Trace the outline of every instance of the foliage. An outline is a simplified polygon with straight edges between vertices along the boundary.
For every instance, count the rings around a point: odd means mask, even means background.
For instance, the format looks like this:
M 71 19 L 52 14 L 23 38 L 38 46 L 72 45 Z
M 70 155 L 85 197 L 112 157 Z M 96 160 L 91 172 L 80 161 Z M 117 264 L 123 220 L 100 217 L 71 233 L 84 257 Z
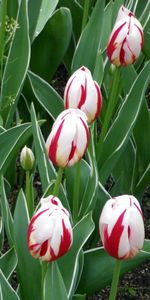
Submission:
M 101 0 L 94 1 L 58 0 L 21 0 L 13 0 L 13 4 L 7 0 L 0 0 L 0 76 L 1 86 L 0 109 L 0 212 L 1 286 L 0 293 L 3 300 L 72 299 L 82 299 L 111 283 L 114 260 L 105 253 L 103 247 L 99 247 L 98 221 L 103 206 L 107 200 L 115 195 L 132 194 L 141 202 L 145 190 L 149 184 L 150 172 L 150 114 L 147 98 L 150 73 L 150 52 L 149 48 L 150 40 L 149 29 L 150 17 L 149 13 L 150 3 L 146 1 L 122 0 L 109 1 Z M 83 65 L 89 68 L 94 78 L 100 85 L 103 97 L 102 113 L 95 123 L 89 126 L 90 134 L 90 141 L 87 153 L 80 162 L 80 177 L 78 199 L 75 198 L 77 167 L 73 166 L 65 169 L 58 195 L 64 206 L 70 212 L 74 235 L 73 245 L 70 251 L 56 262 L 50 264 L 43 275 L 40 261 L 31 258 L 27 248 L 27 230 L 29 219 L 39 202 L 40 194 L 52 194 L 58 171 L 49 160 L 45 148 L 45 141 L 50 132 L 53 123 L 56 118 L 64 109 L 63 98 L 63 86 L 60 94 L 55 90 L 57 73 L 60 69 L 68 75 L 63 79 L 66 85 L 68 76 Z M 107 41 L 113 27 L 118 10 L 122 3 L 134 12 L 144 28 L 144 47 L 137 61 L 132 65 L 120 68 L 118 73 L 110 64 L 106 55 Z M 28 178 L 29 189 L 24 192 L 25 173 L 18 164 L 18 155 L 25 144 L 32 148 L 35 155 L 36 163 Z M 136 257 L 124 262 L 121 270 L 122 274 L 150 258 L 150 240 L 145 240 L 144 248 Z M 17 273 L 17 291 L 11 284 L 11 279 L 14 269 Z M 41 191 L 37 190 L 33 182 L 36 177 L 41 182 Z M 27 205 L 26 198 L 30 194 L 32 204 L 29 212 Z M 109 119 L 107 112 L 110 101 L 113 103 L 112 112 Z M 78 201 L 78 215 L 74 215 L 75 201 Z M 3 251 L 4 241 L 9 245 L 9 251 Z M 88 15 L 85 14 L 85 4 L 89 1 Z M 18 185 L 18 195 L 14 194 L 14 187 Z

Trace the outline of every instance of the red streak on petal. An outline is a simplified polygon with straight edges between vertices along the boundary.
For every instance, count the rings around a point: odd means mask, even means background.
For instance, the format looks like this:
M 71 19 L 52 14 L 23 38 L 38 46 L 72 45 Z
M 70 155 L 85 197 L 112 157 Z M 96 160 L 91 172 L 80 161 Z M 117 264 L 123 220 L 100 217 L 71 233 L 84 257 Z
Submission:
M 55 254 L 52 248 L 50 248 L 50 251 L 51 261 L 53 261 L 57 259 L 63 255 L 67 252 L 68 252 L 68 251 L 70 247 L 72 242 L 71 235 L 69 231 L 66 227 L 63 219 L 62 221 L 63 233 L 61 237 L 61 239 L 58 255 L 55 255 Z
M 80 118 L 80 119 L 85 129 L 87 142 L 86 145 L 84 152 L 85 152 L 88 146 L 89 138 L 89 131 L 87 126 L 81 117 Z
M 135 24 L 135 25 L 139 31 L 141 36 L 141 49 L 144 43 L 144 38 L 142 30 Z
M 108 43 L 107 50 L 107 54 L 110 60 L 111 60 L 112 55 L 116 47 L 116 42 L 115 42 L 118 35 L 121 30 L 126 23 L 125 21 L 120 27 L 119 26 L 117 30 L 116 30 L 111 38 L 111 39 Z
M 111 233 L 109 237 L 108 230 L 108 225 L 105 225 L 104 228 L 104 247 L 109 254 L 114 257 L 119 259 L 120 258 L 118 254 L 119 246 L 120 239 L 123 231 L 124 227 L 122 224 L 123 218 L 126 211 L 126 209 L 119 217 L 116 223 L 113 228 Z
M 58 203 L 56 199 L 55 200 L 55 196 L 53 196 L 50 201 L 52 204 L 57 205 L 58 205 Z
M 40 256 L 44 256 L 46 254 L 48 247 L 48 240 L 45 240 L 47 241 L 43 241 L 45 242 L 41 245 Z
M 128 239 L 130 239 L 131 231 L 131 229 L 129 225 L 128 227 Z
M 81 85 L 81 96 L 78 106 L 79 110 L 80 108 L 81 110 L 82 104 L 83 106 L 86 100 L 87 94 L 87 79 L 85 76 L 85 86 Z
M 73 144 L 73 141 L 72 144 L 72 145 L 70 154 L 68 160 L 69 161 L 72 159 L 75 153 L 76 149 L 76 145 Z
M 66 97 L 65 101 L 66 99 L 65 104 L 65 109 L 68 109 L 69 107 L 69 93 L 71 85 L 75 77 L 73 77 L 68 86 L 66 93 Z
M 134 203 L 132 204 L 136 207 L 140 214 L 143 220 L 143 217 L 144 219 L 143 214 L 141 210 L 137 205 L 138 204 Z
M 94 120 L 98 117 L 102 108 L 102 96 L 101 91 L 98 84 L 95 82 L 94 83 L 96 88 L 97 94 L 97 108 L 94 118 Z
M 61 132 L 63 125 L 63 124 L 65 120 L 62 120 L 62 122 L 59 127 L 54 137 L 53 138 L 49 147 L 49 150 L 48 155 L 50 160 L 55 164 L 57 164 L 56 157 L 57 152 L 58 142 Z
M 126 41 L 126 38 L 125 38 L 122 44 L 120 52 L 120 61 L 121 65 L 126 65 L 125 56 L 125 52 L 123 48 L 124 45 Z
M 28 246 L 30 250 L 30 247 L 32 247 L 32 245 L 30 245 L 30 236 L 31 234 L 34 230 L 34 223 L 38 217 L 46 211 L 48 210 L 48 208 L 40 212 L 34 216 L 32 218 L 30 222 L 28 227 L 27 240 Z M 34 245 L 36 245 L 35 243 Z

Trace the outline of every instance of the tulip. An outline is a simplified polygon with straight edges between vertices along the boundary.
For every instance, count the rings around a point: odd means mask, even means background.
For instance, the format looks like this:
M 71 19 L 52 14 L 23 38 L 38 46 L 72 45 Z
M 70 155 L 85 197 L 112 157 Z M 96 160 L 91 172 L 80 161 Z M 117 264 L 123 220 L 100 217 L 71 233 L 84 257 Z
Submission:
M 143 217 L 140 205 L 138 201 L 134 196 L 128 195 L 124 195 L 108 200 L 105 204 L 100 217 L 99 226 L 100 230 L 100 234 L 104 248 L 110 255 L 118 259 L 126 259 L 135 256 L 138 252 L 143 246 L 144 240 L 144 230 Z
M 99 115 L 102 107 L 102 97 L 101 92 L 99 86 L 97 82 L 93 80 L 91 73 L 86 67 L 83 66 L 75 72 L 73 74 L 68 81 L 64 92 L 64 104 L 66 109 L 71 108 L 76 108 L 80 109 L 86 114 L 88 121 L 88 123 L 90 123 L 96 119 Z
M 133 13 L 123 6 L 121 6 L 119 10 L 117 19 L 113 29 L 110 36 L 107 47 L 107 54 L 110 60 L 114 65 L 118 66 L 122 65 L 125 66 L 134 63 L 135 61 L 138 57 L 140 53 L 141 49 L 143 45 L 143 31 L 142 27 L 140 23 L 135 17 Z
M 29 171 L 32 170 L 33 166 L 34 166 L 35 158 L 33 153 L 31 149 L 26 146 L 25 145 L 21 152 L 20 157 L 20 162 L 22 167 L 25 171 Z
M 78 162 L 83 156 L 88 146 L 89 134 L 88 126 L 86 120 L 86 116 L 83 112 L 78 109 L 69 109 L 63 111 L 57 118 L 55 121 L 50 134 L 46 142 L 46 147 L 48 154 L 49 158 L 53 163 L 55 165 L 62 167 L 71 166 Z
M 69 219 L 69 214 L 67 210 L 63 207 L 60 200 L 55 196 L 51 195 L 46 198 L 41 198 L 41 208 L 37 210 L 36 214 L 32 218 L 28 227 L 28 249 L 31 255 L 35 258 L 39 258 L 43 261 L 47 261 L 48 262 L 53 261 L 57 259 L 66 253 L 70 248 L 72 244 L 72 228 Z

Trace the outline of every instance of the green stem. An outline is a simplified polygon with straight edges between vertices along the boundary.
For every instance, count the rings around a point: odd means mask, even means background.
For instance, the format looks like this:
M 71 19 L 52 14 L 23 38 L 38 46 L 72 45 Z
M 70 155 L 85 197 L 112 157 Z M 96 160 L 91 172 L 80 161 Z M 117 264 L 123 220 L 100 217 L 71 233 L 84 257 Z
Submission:
M 78 221 L 78 217 L 79 201 L 80 185 L 80 180 L 81 166 L 81 162 L 79 161 L 76 165 L 74 185 L 73 196 L 73 219 L 75 223 Z
M 116 68 L 113 80 L 111 92 L 108 102 L 108 104 L 104 121 L 102 128 L 102 132 L 101 130 L 100 136 L 97 147 L 97 152 L 96 150 L 97 156 L 97 160 L 99 161 L 102 149 L 102 145 L 106 134 L 108 130 L 109 125 L 114 112 L 115 107 L 117 102 L 118 96 L 119 85 L 120 79 L 120 68 Z
M 57 175 L 57 176 L 54 188 L 53 193 L 53 195 L 58 196 L 60 186 L 62 178 L 63 172 L 63 168 L 59 168 Z
M 30 172 L 28 171 L 26 171 L 26 185 L 25 189 L 26 201 L 29 213 L 30 216 Z
M 41 291 L 42 289 L 42 300 L 44 300 L 45 296 L 44 298 L 44 281 L 47 270 L 48 263 L 46 262 L 41 262 L 42 275 L 41 278 L 42 282 L 41 283 L 42 287 Z
M 114 269 L 113 273 L 113 277 L 111 287 L 109 298 L 109 300 L 115 300 L 116 298 L 118 284 L 120 272 L 121 264 L 121 260 L 116 260 Z
M 0 34 L 0 62 L 1 76 L 2 78 L 2 70 L 3 60 L 4 46 L 5 42 L 4 44 L 5 36 L 5 24 L 7 12 L 7 0 L 3 0 L 1 4 L 1 19 Z
M 90 4 L 90 0 L 84 0 L 84 9 L 83 13 L 82 26 L 81 32 L 82 32 L 87 23 L 88 17 L 88 13 Z

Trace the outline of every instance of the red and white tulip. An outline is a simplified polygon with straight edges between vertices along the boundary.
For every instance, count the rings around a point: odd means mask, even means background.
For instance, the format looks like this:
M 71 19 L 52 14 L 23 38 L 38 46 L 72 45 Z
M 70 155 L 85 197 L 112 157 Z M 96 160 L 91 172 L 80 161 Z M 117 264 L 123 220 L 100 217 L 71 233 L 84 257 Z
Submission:
M 57 118 L 54 123 L 50 134 L 46 142 L 46 147 L 48 154 L 49 158 L 53 163 L 55 165 L 62 167 L 71 166 L 78 162 L 83 156 L 87 148 L 89 139 L 89 131 L 87 123 L 87 118 L 85 114 L 81 110 L 77 109 L 67 109 L 62 112 Z
M 96 119 L 99 115 L 102 107 L 102 97 L 100 88 L 97 82 L 93 80 L 91 73 L 86 67 L 83 66 L 75 72 L 73 74 L 69 79 L 65 88 L 64 95 L 64 104 L 66 109 L 71 108 L 76 108 L 80 109 L 86 114 L 88 123 L 90 123 Z
M 99 222 L 100 234 L 103 244 L 105 250 L 112 256 L 118 259 L 125 259 L 130 258 L 136 255 L 143 246 L 144 240 L 144 228 L 143 217 L 140 205 L 138 201 L 134 196 L 128 195 L 124 195 L 108 200 L 105 204 L 101 214 Z
M 47 262 L 53 261 L 57 259 L 66 253 L 70 248 L 72 244 L 72 240 L 73 240 L 71 223 L 70 223 L 68 211 L 63 207 L 60 201 L 57 197 L 51 195 L 46 198 L 41 198 L 41 207 L 32 218 L 29 225 L 28 230 L 28 248 L 31 255 L 35 258 L 39 258 L 43 261 L 49 261 Z
M 136 18 L 133 13 L 123 6 L 121 6 L 119 10 L 116 22 L 110 36 L 107 47 L 107 54 L 110 60 L 114 65 L 118 66 L 122 65 L 125 66 L 134 63 L 136 59 L 137 59 L 141 51 L 141 49 L 143 45 L 143 31 L 142 27 L 140 23 Z

